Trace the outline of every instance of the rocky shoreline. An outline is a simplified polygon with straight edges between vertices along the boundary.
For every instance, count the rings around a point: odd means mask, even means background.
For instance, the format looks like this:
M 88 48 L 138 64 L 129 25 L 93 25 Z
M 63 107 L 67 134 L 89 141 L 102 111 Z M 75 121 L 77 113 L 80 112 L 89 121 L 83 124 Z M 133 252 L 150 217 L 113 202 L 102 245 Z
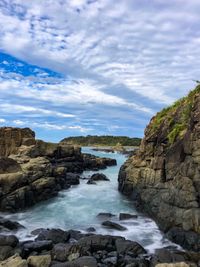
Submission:
M 97 170 L 106 168 L 108 166 L 117 165 L 116 160 L 108 158 L 101 158 L 88 154 L 81 153 L 81 148 L 68 145 L 64 145 L 44 142 L 35 139 L 35 133 L 31 130 L 27 128 L 22 129 L 18 128 L 5 127 L 0 129 L 0 210 L 14 212 L 31 206 L 43 200 L 56 196 L 61 189 L 69 188 L 70 186 L 79 184 L 80 174 L 85 170 Z
M 184 251 L 178 251 L 176 248 L 172 247 L 157 249 L 154 254 L 149 254 L 141 245 L 134 241 L 128 240 L 120 236 L 104 235 L 92 233 L 90 227 L 87 234 L 77 230 L 47 229 L 35 229 L 30 235 L 35 237 L 25 241 L 21 241 L 14 235 L 8 232 L 7 235 L 0 234 L 0 267 L 72 267 L 152 267 L 156 266 L 159 267 L 179 267 L 198 266 L 200 259 L 200 253 L 195 253 Z M 20 227 L 24 227 L 15 222 L 7 221 L 0 219 L 0 224 L 2 224 L 9 230 L 16 230 Z M 128 214 L 121 214 L 118 216 L 122 219 L 130 218 L 134 215 Z M 114 215 L 106 213 L 99 214 L 99 216 L 110 218 Z

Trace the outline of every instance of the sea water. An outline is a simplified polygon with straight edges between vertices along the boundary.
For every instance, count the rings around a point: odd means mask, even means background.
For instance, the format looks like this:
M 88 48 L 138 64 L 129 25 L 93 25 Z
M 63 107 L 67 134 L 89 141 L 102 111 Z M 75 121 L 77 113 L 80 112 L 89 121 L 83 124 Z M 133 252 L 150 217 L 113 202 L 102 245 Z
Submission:
M 86 153 L 90 153 L 97 156 L 115 158 L 117 161 L 117 166 L 108 167 L 107 169 L 98 171 L 106 175 L 111 181 L 100 181 L 95 185 L 91 184 L 87 184 L 87 180 L 81 179 L 79 185 L 73 186 L 69 189 L 63 190 L 55 197 L 50 200 L 42 202 L 24 211 L 13 214 L 0 214 L 9 219 L 15 220 L 25 226 L 25 228 L 16 233 L 20 239 L 30 239 L 34 237 L 30 234 L 32 230 L 39 228 L 60 228 L 66 230 L 72 229 L 86 232 L 87 227 L 93 227 L 96 229 L 96 233 L 103 234 L 119 235 L 138 242 L 149 251 L 152 252 L 157 248 L 171 245 L 172 243 L 163 237 L 156 224 L 153 220 L 142 214 L 136 211 L 132 202 L 127 197 L 122 195 L 118 190 L 118 184 L 117 180 L 120 167 L 126 160 L 126 156 L 119 153 L 110 153 L 98 151 L 94 151 L 89 148 L 83 148 L 82 151 Z M 96 216 L 101 212 L 108 212 L 116 215 L 110 219 L 113 221 L 119 223 L 128 229 L 125 231 L 118 231 L 105 228 L 101 224 L 103 220 Z M 137 214 L 138 218 L 123 221 L 119 221 L 119 213 L 126 213 Z M 87 178 L 96 172 L 92 171 L 85 171 L 81 176 Z

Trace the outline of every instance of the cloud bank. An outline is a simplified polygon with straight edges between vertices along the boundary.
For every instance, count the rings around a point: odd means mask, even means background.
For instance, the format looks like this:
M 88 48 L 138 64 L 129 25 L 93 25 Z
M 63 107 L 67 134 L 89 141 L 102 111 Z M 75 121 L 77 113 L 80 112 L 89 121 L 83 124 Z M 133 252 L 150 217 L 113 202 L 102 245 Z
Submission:
M 117 2 L 113 0 L 61 0 L 55 1 L 47 0 L 24 1 L 20 0 L 1 0 L 0 5 L 0 95 L 1 125 L 13 125 L 34 127 L 40 138 L 55 140 L 68 135 L 89 134 L 118 134 L 134 136 L 142 136 L 145 125 L 154 113 L 183 95 L 194 86 L 193 79 L 199 79 L 200 66 L 197 60 L 200 54 L 200 30 L 199 15 L 200 3 L 196 0 L 187 1 L 177 0 L 170 1 L 156 0 L 151 1 L 143 0 L 126 0 Z

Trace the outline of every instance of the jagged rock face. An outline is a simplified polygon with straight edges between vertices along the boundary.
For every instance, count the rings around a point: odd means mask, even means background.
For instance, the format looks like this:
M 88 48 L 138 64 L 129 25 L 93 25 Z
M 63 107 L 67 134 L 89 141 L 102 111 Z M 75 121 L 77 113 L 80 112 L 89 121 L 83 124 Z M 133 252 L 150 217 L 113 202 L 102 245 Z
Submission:
M 35 133 L 31 130 L 28 128 L 24 128 L 24 129 L 8 127 L 2 127 L 4 128 L 0 128 L 0 157 L 7 157 L 11 154 L 13 154 L 17 153 L 19 147 L 23 145 L 29 146 L 30 145 L 34 145 L 35 143 Z
M 115 164 L 117 163 L 111 159 L 104 158 L 100 158 L 86 154 L 81 154 L 81 148 L 69 145 L 49 143 L 39 140 L 35 140 L 35 133 L 28 128 L 22 129 L 21 128 L 9 128 L 0 128 L 0 211 L 16 211 L 31 206 L 40 201 L 56 196 L 60 190 L 68 188 L 72 185 L 79 184 L 79 174 L 86 169 L 98 169 Z
M 119 190 L 124 193 L 132 197 L 138 207 L 149 213 L 158 223 L 162 230 L 168 233 L 168 237 L 189 249 L 200 250 L 200 92 L 194 94 L 191 106 L 191 111 L 185 128 L 181 126 L 181 134 L 175 138 L 172 143 L 168 142 L 170 138 L 180 124 L 180 119 L 185 109 L 183 102 L 176 108 L 171 109 L 165 116 L 157 129 L 152 131 L 156 117 L 152 118 L 150 123 L 145 130 L 145 135 L 137 155 L 130 158 L 127 161 L 121 168 L 119 175 Z M 176 123 L 173 130 L 171 124 Z

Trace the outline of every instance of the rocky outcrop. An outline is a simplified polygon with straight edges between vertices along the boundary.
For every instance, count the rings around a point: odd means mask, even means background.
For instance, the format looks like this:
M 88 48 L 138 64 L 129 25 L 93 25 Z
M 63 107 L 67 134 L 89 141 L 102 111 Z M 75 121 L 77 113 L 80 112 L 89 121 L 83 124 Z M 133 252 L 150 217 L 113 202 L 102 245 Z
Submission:
M 0 210 L 5 211 L 15 211 L 29 207 L 40 201 L 45 200 L 57 195 L 60 190 L 68 188 L 72 185 L 76 185 L 79 184 L 79 174 L 88 169 L 99 169 L 116 164 L 115 160 L 104 158 L 100 158 L 87 154 L 81 154 L 81 148 L 70 145 L 58 144 L 44 142 L 40 140 L 35 140 L 35 136 L 34 132 L 27 128 L 23 129 L 17 128 L 4 128 L 0 128 Z
M 0 128 L 0 157 L 8 157 L 10 154 L 17 153 L 19 147 L 23 145 L 29 146 L 30 145 L 34 145 L 35 143 L 35 133 L 31 130 L 28 128 L 24 128 L 24 129 L 8 127 L 2 127 L 4 128 Z
M 150 122 L 145 131 L 145 136 L 142 141 L 140 148 L 136 155 L 128 159 L 126 163 L 121 168 L 119 175 L 119 190 L 133 199 L 138 207 L 149 214 L 155 219 L 162 230 L 167 233 L 169 238 L 187 248 L 198 251 L 200 248 L 200 155 L 200 86 L 196 86 L 198 87 L 186 97 L 178 101 L 172 106 L 159 112 Z

